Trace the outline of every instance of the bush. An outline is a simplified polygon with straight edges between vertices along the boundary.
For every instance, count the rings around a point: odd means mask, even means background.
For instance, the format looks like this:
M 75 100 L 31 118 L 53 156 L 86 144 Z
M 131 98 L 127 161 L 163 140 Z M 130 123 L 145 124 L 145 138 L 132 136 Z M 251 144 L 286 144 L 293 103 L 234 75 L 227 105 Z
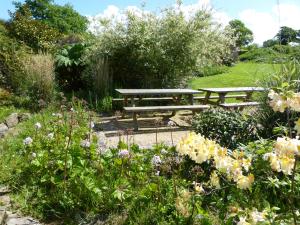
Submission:
M 225 57 L 230 55 L 230 47 L 233 42 L 230 31 L 220 29 L 213 25 L 210 14 L 204 11 L 199 11 L 187 21 L 182 12 L 178 12 L 173 8 L 164 11 L 159 15 L 154 15 L 147 12 L 141 12 L 142 16 L 137 15 L 131 12 L 127 12 L 125 16 L 126 23 L 119 23 L 112 21 L 103 24 L 96 46 L 90 53 L 87 58 L 88 62 L 88 66 L 86 74 L 90 78 L 92 85 L 97 81 L 104 80 L 109 82 L 102 82 L 102 86 L 110 87 L 108 92 L 117 87 L 130 88 L 163 88 L 180 86 L 183 79 L 191 75 L 195 69 L 210 64 L 222 63 Z M 102 75 L 106 79 L 101 79 Z
M 31 97 L 33 104 L 37 104 L 38 100 L 42 100 L 46 103 L 50 102 L 53 98 L 54 92 L 54 86 L 55 88 L 54 79 L 55 74 L 54 71 L 54 61 L 51 55 L 32 55 L 27 59 L 23 61 L 24 70 L 24 74 L 22 74 L 22 77 L 18 77 L 18 81 L 21 88 L 26 93 Z
M 77 91 L 80 89 L 87 89 L 87 85 L 83 77 L 83 72 L 85 68 L 85 63 L 83 57 L 88 45 L 84 43 L 74 43 L 76 44 L 65 45 L 62 49 L 58 50 L 55 56 L 56 70 L 57 75 L 56 78 L 59 84 L 59 87 L 67 91 L 73 90 Z
M 245 144 L 258 138 L 257 133 L 257 125 L 251 117 L 247 117 L 238 112 L 224 110 L 222 109 L 210 109 L 194 116 L 192 123 L 192 125 L 196 133 L 198 133 L 210 139 L 215 140 L 223 146 L 231 148 L 236 148 L 241 143 Z
M 276 112 L 270 107 L 269 103 L 268 92 L 263 92 L 260 96 L 260 100 L 261 104 L 254 116 L 263 129 L 260 130 L 260 136 L 267 138 L 275 138 L 276 136 L 280 136 L 285 133 L 285 127 L 287 127 L 289 118 L 295 121 L 300 115 L 296 112 L 292 112 L 289 116 L 285 113 Z M 292 91 L 299 92 L 300 88 L 299 83 L 293 82 L 300 79 L 300 65 L 299 61 L 295 60 L 285 64 L 281 65 L 280 70 L 269 76 L 265 77 L 265 79 L 261 81 L 261 86 L 265 87 L 268 91 L 271 88 L 282 90 L 288 89 Z M 276 133 L 273 132 L 276 131 Z

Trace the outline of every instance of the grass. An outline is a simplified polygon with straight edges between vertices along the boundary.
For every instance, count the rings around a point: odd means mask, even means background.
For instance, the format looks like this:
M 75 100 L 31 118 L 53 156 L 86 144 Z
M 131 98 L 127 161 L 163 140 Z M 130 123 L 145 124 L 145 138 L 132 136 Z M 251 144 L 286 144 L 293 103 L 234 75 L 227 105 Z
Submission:
M 275 72 L 279 67 L 279 65 L 270 64 L 254 63 L 238 63 L 238 64 L 230 68 L 228 72 L 221 74 L 206 77 L 192 78 L 189 82 L 189 86 L 194 89 L 205 87 L 236 87 L 255 86 L 259 86 L 259 80 L 261 80 L 265 77 Z

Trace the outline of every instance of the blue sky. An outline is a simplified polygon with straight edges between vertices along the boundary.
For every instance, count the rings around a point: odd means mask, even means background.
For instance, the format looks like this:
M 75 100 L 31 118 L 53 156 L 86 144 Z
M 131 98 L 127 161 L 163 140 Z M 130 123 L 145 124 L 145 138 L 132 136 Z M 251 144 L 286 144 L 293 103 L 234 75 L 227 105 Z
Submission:
M 254 32 L 255 42 L 260 43 L 264 40 L 271 38 L 275 35 L 279 27 L 284 25 L 292 27 L 295 29 L 300 29 L 300 0 L 279 0 L 279 8 L 277 4 L 278 0 L 183 0 L 182 2 L 187 9 L 200 7 L 204 4 L 212 6 L 215 10 L 218 22 L 226 24 L 230 20 L 235 18 L 240 19 Z M 55 0 L 56 3 L 61 4 L 71 3 L 77 11 L 84 15 L 94 16 L 103 14 L 110 15 L 109 11 L 118 9 L 118 13 L 130 6 L 134 6 L 141 7 L 142 3 L 145 2 L 145 9 L 151 11 L 158 11 L 160 9 L 174 4 L 175 0 L 95 0 Z M 13 10 L 12 0 L 0 0 L 0 18 L 5 19 L 9 19 L 8 10 Z

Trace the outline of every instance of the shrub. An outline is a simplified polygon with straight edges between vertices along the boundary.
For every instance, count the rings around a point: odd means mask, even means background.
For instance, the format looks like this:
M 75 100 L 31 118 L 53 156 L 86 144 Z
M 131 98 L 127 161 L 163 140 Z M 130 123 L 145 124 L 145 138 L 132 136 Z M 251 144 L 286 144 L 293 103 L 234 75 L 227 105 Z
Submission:
M 260 136 L 267 138 L 273 138 L 281 135 L 285 132 L 285 128 L 288 124 L 289 119 L 295 120 L 300 114 L 296 112 L 292 112 L 289 116 L 285 113 L 276 112 L 270 107 L 269 103 L 268 92 L 263 92 L 260 96 L 260 100 L 261 104 L 254 116 L 260 125 L 261 124 L 263 129 L 260 130 Z M 299 61 L 295 60 L 285 64 L 281 65 L 280 69 L 274 73 L 269 76 L 265 77 L 265 79 L 261 81 L 261 86 L 265 87 L 268 91 L 271 88 L 282 90 L 289 90 L 299 92 L 300 88 L 299 83 L 293 82 L 300 79 L 300 66 Z M 276 131 L 276 133 L 273 132 Z
M 230 54 L 230 47 L 233 42 L 230 31 L 221 29 L 213 24 L 210 13 L 203 11 L 199 11 L 188 20 L 184 17 L 183 13 L 173 8 L 163 11 L 160 15 L 156 15 L 146 12 L 141 12 L 141 16 L 128 11 L 124 16 L 127 23 L 119 23 L 115 21 L 110 21 L 102 24 L 102 30 L 99 35 L 96 47 L 92 49 L 87 58 L 88 60 L 87 77 L 90 77 L 92 84 L 96 74 L 109 78 L 97 80 L 112 80 L 112 82 L 104 85 L 112 85 L 111 90 L 116 87 L 133 88 L 162 88 L 179 86 L 182 80 L 188 76 L 190 76 L 195 69 L 213 63 L 220 63 Z M 91 73 L 92 70 L 108 72 L 99 72 Z M 102 62 L 107 59 L 107 63 Z
M 210 109 L 194 116 L 192 123 L 192 125 L 195 131 L 208 138 L 215 140 L 223 146 L 231 148 L 235 148 L 241 143 L 246 143 L 254 140 L 258 138 L 257 133 L 257 126 L 255 122 L 251 117 L 247 117 L 238 112 L 224 110 L 222 109 Z
M 72 90 L 77 91 L 80 89 L 87 89 L 87 85 L 83 77 L 83 72 L 85 68 L 85 63 L 83 57 L 88 45 L 84 43 L 76 43 L 74 44 L 66 45 L 57 51 L 55 55 L 56 72 L 57 74 L 56 79 L 59 83 L 59 87 L 63 89 L 68 91 Z
M 23 61 L 24 73 L 22 77 L 19 77 L 20 86 L 24 88 L 22 89 L 30 96 L 32 101 L 36 104 L 38 100 L 42 100 L 46 102 L 50 102 L 53 98 L 54 90 L 54 61 L 51 55 L 32 55 L 27 59 Z

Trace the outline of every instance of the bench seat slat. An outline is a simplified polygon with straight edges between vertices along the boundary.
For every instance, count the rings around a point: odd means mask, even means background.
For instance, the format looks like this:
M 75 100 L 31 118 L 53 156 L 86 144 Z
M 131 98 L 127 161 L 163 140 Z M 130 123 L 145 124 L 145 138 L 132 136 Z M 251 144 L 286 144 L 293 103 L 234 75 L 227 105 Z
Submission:
M 158 111 L 164 111 L 181 110 L 198 110 L 207 109 L 210 107 L 207 105 L 180 105 L 176 106 L 152 106 L 134 107 L 124 107 L 124 110 L 128 112 L 141 112 Z
M 224 103 L 219 105 L 226 108 L 234 108 L 238 107 L 251 106 L 257 106 L 261 104 L 258 102 L 242 102 L 238 103 Z
M 148 98 L 142 98 L 141 100 L 144 101 L 170 101 L 174 99 L 171 97 L 150 97 Z M 122 98 L 115 98 L 111 100 L 114 102 L 122 102 L 125 100 Z M 140 99 L 138 98 L 134 98 L 135 101 L 139 101 Z M 127 99 L 130 100 L 130 99 L 131 98 Z
M 244 98 L 247 96 L 245 95 L 242 94 L 238 95 L 226 95 L 225 98 Z M 193 98 L 196 100 L 201 100 L 205 99 L 205 96 L 197 96 Z M 215 96 L 210 96 L 209 99 L 219 99 L 219 96 L 213 95 Z

